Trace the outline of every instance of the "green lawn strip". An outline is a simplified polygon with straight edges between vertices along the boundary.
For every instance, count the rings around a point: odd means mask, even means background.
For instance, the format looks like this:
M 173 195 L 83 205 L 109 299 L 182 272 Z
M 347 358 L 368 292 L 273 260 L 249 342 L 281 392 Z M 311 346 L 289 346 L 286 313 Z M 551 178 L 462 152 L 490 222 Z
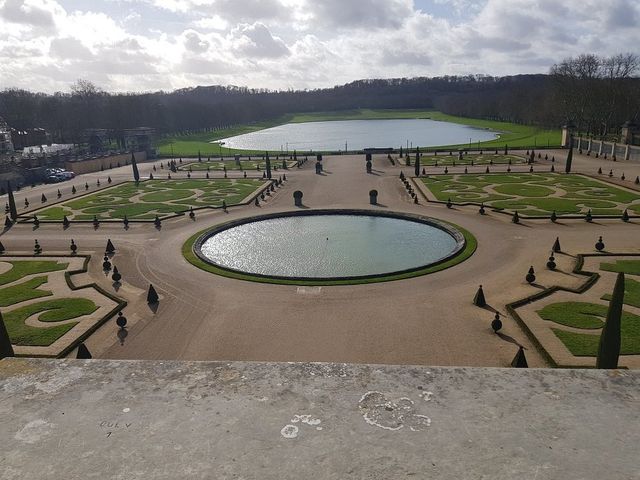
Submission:
M 60 206 L 54 206 L 56 207 L 51 207 L 45 210 L 37 212 L 37 215 L 40 220 L 61 220 L 64 216 L 72 213 L 72 211 Z
M 255 179 L 186 179 L 184 180 L 150 180 L 142 182 L 136 187 L 133 182 L 116 186 L 104 191 L 66 202 L 62 206 L 64 210 L 53 207 L 42 212 L 50 220 L 61 220 L 65 212 L 70 220 L 92 220 L 94 215 L 100 220 L 122 219 L 126 216 L 130 219 L 143 219 L 154 218 L 156 214 L 163 216 L 186 211 L 192 206 L 220 206 L 223 200 L 229 205 L 237 204 L 264 184 L 263 180 Z M 137 196 L 135 203 L 130 199 Z
M 600 336 L 599 334 L 595 335 L 585 334 L 572 332 L 555 328 L 552 328 L 553 333 L 558 337 L 571 353 L 573 356 L 596 356 L 597 354 Z
M 321 112 L 289 114 L 265 121 L 248 124 L 218 131 L 165 137 L 157 145 L 157 150 L 161 155 L 179 157 L 196 157 L 199 153 L 205 157 L 238 153 L 260 154 L 265 152 L 253 150 L 234 150 L 211 142 L 230 137 L 257 131 L 288 123 L 297 123 L 342 120 L 392 119 L 428 119 L 459 124 L 501 132 L 498 139 L 480 143 L 481 148 L 503 148 L 506 143 L 511 148 L 517 147 L 546 146 L 559 146 L 561 142 L 561 133 L 559 129 L 547 130 L 535 127 L 504 122 L 453 116 L 430 110 L 408 110 L 386 109 L 381 110 L 361 109 L 333 112 Z M 469 146 L 467 144 L 432 147 L 443 150 Z M 471 146 L 477 148 L 477 143 Z
M 544 319 L 562 325 L 598 332 L 598 334 L 586 334 L 571 332 L 556 328 L 552 328 L 553 332 L 565 345 L 574 356 L 593 356 L 597 354 L 599 339 L 599 331 L 604 324 L 608 308 L 606 305 L 578 302 L 562 302 L 545 306 L 542 310 L 536 312 Z M 627 312 L 623 312 L 621 327 L 621 354 L 640 354 L 640 316 Z
M 630 278 L 625 278 L 625 286 L 624 303 L 628 305 L 640 308 L 640 282 L 637 281 Z M 608 301 L 612 298 L 610 294 L 607 294 L 601 297 L 601 298 Z
M 627 274 L 636 275 L 640 275 L 640 260 L 618 260 L 614 263 L 601 263 L 599 269 L 612 272 L 621 272 Z
M 348 280 L 295 280 L 268 278 L 256 276 L 250 274 L 238 273 L 219 268 L 203 261 L 193 252 L 193 246 L 197 239 L 209 229 L 198 232 L 188 239 L 182 247 L 182 254 L 189 263 L 205 271 L 230 278 L 263 283 L 290 285 L 317 286 L 344 285 L 365 284 L 407 279 L 443 270 L 454 266 L 468 259 L 475 251 L 477 247 L 477 240 L 470 232 L 457 225 L 448 223 L 462 233 L 466 241 L 465 248 L 456 256 L 442 263 L 418 271 L 394 275 L 389 275 L 380 277 Z
M 597 334 L 584 334 L 553 328 L 551 329 L 554 333 L 564 344 L 571 353 L 576 356 L 597 356 L 600 337 L 599 330 Z M 621 329 L 621 342 L 620 355 L 635 355 L 640 354 L 640 317 L 636 317 L 633 321 L 636 325 L 630 325 L 630 321 L 623 319 L 623 323 Z
M 43 328 L 27 326 L 25 320 L 31 316 L 40 313 L 38 319 L 43 322 L 58 322 L 75 318 L 92 313 L 99 308 L 91 300 L 79 298 L 62 298 L 35 303 L 4 313 L 3 315 L 10 339 L 14 345 L 29 346 L 47 346 L 51 344 L 75 326 L 77 322 Z
M 46 296 L 50 296 L 53 294 L 49 291 L 36 289 L 48 281 L 48 276 L 39 276 L 19 284 L 0 289 L 0 307 L 4 307 L 20 303 L 29 300 Z
M 600 329 L 604 324 L 602 318 L 606 317 L 608 307 L 604 305 L 580 302 L 562 302 L 548 305 L 537 312 L 539 316 L 545 320 L 552 321 L 566 326 L 584 329 Z
M 12 268 L 6 272 L 0 275 L 0 285 L 6 285 L 29 275 L 65 270 L 69 263 L 59 263 L 55 261 L 27 260 L 28 261 L 14 260 L 5 262 L 11 264 Z

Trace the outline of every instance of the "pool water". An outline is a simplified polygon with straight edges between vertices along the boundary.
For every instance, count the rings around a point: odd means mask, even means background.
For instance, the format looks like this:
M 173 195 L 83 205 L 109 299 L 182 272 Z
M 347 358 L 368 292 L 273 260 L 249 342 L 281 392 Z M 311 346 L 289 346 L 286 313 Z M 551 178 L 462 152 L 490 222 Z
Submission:
M 451 256 L 461 248 L 460 237 L 456 239 L 453 234 L 438 225 L 412 219 L 382 216 L 343 214 L 307 214 L 307 215 L 272 218 L 236 225 L 213 234 L 201 243 L 200 252 L 206 261 L 225 268 L 252 274 L 280 277 L 316 278 L 354 277 L 386 274 L 424 267 Z

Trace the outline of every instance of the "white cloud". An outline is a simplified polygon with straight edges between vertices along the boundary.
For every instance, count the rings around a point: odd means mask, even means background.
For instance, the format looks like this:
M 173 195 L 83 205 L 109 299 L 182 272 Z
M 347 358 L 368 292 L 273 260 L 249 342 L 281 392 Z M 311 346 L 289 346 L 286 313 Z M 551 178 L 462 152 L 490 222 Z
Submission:
M 240 25 L 232 30 L 230 35 L 230 39 L 234 49 L 238 52 L 252 58 L 264 58 L 268 59 L 281 57 L 289 54 L 289 50 L 285 43 L 279 38 L 273 36 L 269 30 L 264 24 L 257 22 L 251 25 L 245 24 Z
M 175 0 L 96 0 L 81 3 L 69 0 L 0 0 L 0 88 L 17 87 L 48 91 L 66 90 L 76 78 L 87 78 L 105 89 L 128 90 L 168 89 L 207 84 L 233 84 L 259 88 L 312 88 L 330 86 L 358 79 L 479 73 L 498 75 L 547 71 L 554 62 L 586 52 L 604 55 L 633 50 L 640 44 L 640 3 L 636 0 L 612 0 L 604 6 L 600 0 Z
M 43 27 L 48 28 L 54 26 L 54 12 L 57 6 L 56 2 L 50 2 L 46 0 L 6 0 L 0 6 L 0 17 L 8 22 L 12 23 L 23 24 L 35 27 Z

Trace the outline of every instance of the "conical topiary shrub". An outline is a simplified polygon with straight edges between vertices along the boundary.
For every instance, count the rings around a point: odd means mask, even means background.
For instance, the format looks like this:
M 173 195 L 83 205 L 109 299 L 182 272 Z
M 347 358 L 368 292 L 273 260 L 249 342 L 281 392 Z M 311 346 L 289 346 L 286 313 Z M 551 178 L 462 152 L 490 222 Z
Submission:
M 481 307 L 485 307 L 487 305 L 482 285 L 480 285 L 474 297 L 473 301 L 474 305 Z
M 84 343 L 81 343 L 78 345 L 78 349 L 76 357 L 78 359 L 92 359 L 92 356 L 90 352 Z
M 149 286 L 147 297 L 147 303 L 152 305 L 155 304 L 159 303 L 159 295 L 151 283 Z
M 517 353 L 511 363 L 511 367 L 516 368 L 528 368 L 528 364 L 525 355 L 523 346 L 519 346 L 519 349 Z
M 621 327 L 622 311 L 625 289 L 625 280 L 624 273 L 618 273 L 616 281 L 610 302 L 605 324 L 601 333 L 596 364 L 596 368 L 603 369 L 613 369 L 618 368 L 618 360 L 620 352 L 621 340 Z
M 116 249 L 114 245 L 110 239 L 109 238 L 106 245 L 105 252 L 108 254 L 114 254 Z
M 560 253 L 561 252 L 561 248 L 559 240 L 559 237 L 556 237 L 556 239 L 552 247 L 552 251 L 556 253 Z

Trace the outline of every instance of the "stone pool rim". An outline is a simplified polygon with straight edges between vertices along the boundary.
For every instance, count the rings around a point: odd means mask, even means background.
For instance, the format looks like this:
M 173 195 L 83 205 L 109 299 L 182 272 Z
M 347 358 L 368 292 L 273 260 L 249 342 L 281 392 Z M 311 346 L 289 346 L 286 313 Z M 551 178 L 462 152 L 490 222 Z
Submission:
M 347 285 L 390 281 L 421 276 L 448 268 L 465 260 L 474 253 L 477 245 L 475 237 L 462 227 L 432 217 L 411 213 L 362 209 L 313 209 L 311 210 L 294 210 L 255 215 L 224 222 L 201 231 L 190 237 L 183 246 L 183 254 L 190 263 L 208 272 L 232 278 L 264 283 L 306 285 Z M 319 216 L 321 215 L 346 215 L 371 216 L 391 218 L 419 223 L 440 229 L 452 236 L 456 243 L 455 248 L 446 256 L 434 262 L 406 269 L 375 274 L 352 276 L 319 277 L 280 276 L 252 273 L 223 266 L 212 261 L 204 255 L 201 249 L 203 244 L 211 237 L 221 232 L 244 224 L 273 219 L 303 216 Z

